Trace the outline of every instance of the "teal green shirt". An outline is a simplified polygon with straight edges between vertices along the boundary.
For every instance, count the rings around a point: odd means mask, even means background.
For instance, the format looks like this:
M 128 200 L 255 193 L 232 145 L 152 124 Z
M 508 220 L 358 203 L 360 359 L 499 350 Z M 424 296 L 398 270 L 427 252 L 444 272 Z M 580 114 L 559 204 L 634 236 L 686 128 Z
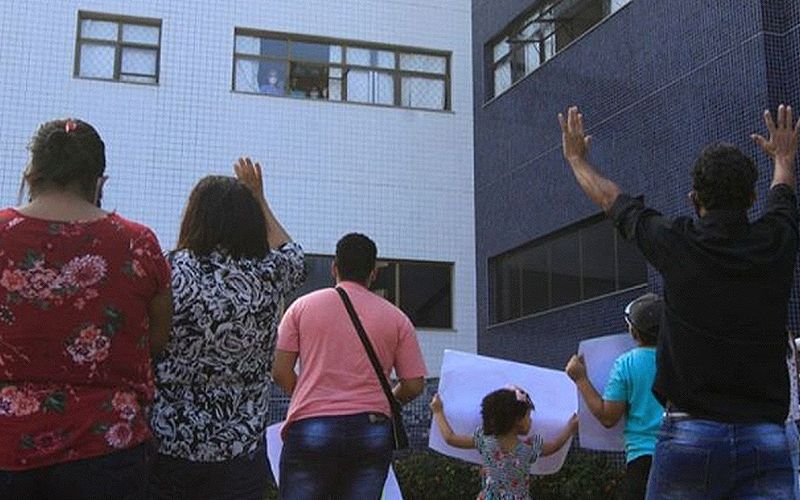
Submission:
M 624 432 L 626 455 L 626 461 L 630 462 L 639 457 L 654 454 L 657 434 L 662 418 L 664 409 L 655 398 L 651 391 L 656 373 L 656 351 L 654 347 L 637 347 L 617 358 L 612 369 L 603 397 L 605 401 L 627 402 L 627 411 Z

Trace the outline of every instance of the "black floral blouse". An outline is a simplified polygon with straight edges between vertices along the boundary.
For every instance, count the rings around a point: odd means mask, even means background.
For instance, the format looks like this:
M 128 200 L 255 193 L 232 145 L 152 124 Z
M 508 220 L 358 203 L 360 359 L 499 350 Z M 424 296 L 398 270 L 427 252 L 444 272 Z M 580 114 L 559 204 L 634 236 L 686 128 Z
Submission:
M 159 453 L 194 461 L 222 461 L 256 450 L 267 424 L 271 373 L 279 309 L 283 297 L 305 280 L 304 254 L 299 244 L 288 242 L 262 259 L 233 259 L 222 251 L 199 257 L 184 249 L 168 256 L 171 264 L 174 312 L 170 343 L 156 363 L 157 392 L 150 423 L 159 443 Z

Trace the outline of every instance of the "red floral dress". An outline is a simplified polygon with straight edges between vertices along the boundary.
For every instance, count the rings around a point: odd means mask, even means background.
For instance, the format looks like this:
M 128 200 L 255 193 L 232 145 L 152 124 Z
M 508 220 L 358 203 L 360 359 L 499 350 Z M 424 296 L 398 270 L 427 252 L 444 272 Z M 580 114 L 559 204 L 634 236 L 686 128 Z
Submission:
M 154 388 L 149 350 L 148 305 L 157 293 L 169 287 L 169 270 L 153 231 L 113 214 L 92 222 L 60 223 L 27 217 L 12 209 L 0 210 L 0 470 L 24 470 L 67 461 L 98 456 L 138 445 L 150 437 L 145 410 L 152 403 Z

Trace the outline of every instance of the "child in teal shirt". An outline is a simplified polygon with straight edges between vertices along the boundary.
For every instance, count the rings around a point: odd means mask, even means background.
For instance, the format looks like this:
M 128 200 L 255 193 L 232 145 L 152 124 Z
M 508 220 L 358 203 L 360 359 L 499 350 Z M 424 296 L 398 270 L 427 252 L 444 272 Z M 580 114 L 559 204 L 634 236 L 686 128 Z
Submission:
M 572 356 L 567 365 L 566 372 L 573 379 L 592 414 L 606 427 L 613 427 L 624 415 L 626 419 L 624 430 L 626 461 L 625 499 L 645 499 L 647 482 L 658 431 L 663 415 L 664 409 L 655 398 L 651 391 L 656 372 L 656 345 L 660 321 L 663 310 L 663 301 L 656 294 L 645 294 L 632 302 L 625 308 L 625 318 L 632 336 L 639 343 L 637 347 L 616 359 L 602 398 L 588 379 L 582 356 Z

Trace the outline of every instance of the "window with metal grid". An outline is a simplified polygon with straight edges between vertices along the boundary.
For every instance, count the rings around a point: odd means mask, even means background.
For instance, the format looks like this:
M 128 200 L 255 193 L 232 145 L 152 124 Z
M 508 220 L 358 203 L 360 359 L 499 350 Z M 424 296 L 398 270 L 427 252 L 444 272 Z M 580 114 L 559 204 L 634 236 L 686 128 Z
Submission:
M 81 78 L 156 85 L 159 80 L 161 24 L 160 19 L 139 18 L 81 11 L 78 15 L 78 22 L 75 53 L 74 76 Z
M 308 99 L 351 102 L 375 105 L 434 110 L 450 110 L 450 53 L 425 49 L 393 46 L 291 34 L 267 32 L 237 27 L 235 34 L 232 89 L 237 92 Z

